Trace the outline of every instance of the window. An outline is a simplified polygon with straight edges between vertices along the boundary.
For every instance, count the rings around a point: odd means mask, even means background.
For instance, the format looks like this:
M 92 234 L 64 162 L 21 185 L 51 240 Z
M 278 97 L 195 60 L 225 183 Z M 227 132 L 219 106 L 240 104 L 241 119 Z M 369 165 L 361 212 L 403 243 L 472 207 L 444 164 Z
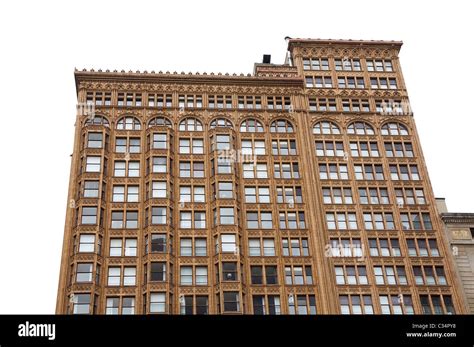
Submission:
M 102 148 L 103 144 L 103 135 L 102 133 L 98 133 L 90 132 L 86 135 L 88 135 L 87 140 L 88 138 L 87 144 L 87 148 Z
M 135 286 L 136 284 L 136 268 L 134 267 L 124 267 L 124 272 L 123 285 L 126 286 Z
M 387 257 L 391 256 L 393 257 L 397 257 L 401 256 L 400 245 L 398 239 L 373 238 L 369 238 L 368 243 L 369 241 L 369 251 L 371 256 L 378 257 L 378 256 Z
M 410 295 L 398 294 L 400 295 L 379 295 L 379 302 L 380 300 L 382 314 L 414 314 L 413 303 Z
M 119 130 L 140 130 L 141 128 L 141 124 L 139 120 L 135 117 L 132 117 L 128 116 L 121 119 L 117 122 L 117 126 L 116 129 Z
M 384 145 L 387 158 L 388 157 L 412 157 L 414 156 L 413 147 L 411 143 L 412 142 L 385 142 Z
M 202 238 L 198 238 L 194 239 L 194 250 L 193 247 L 193 239 L 191 238 L 183 238 L 181 239 L 180 240 L 180 255 L 183 256 L 206 256 L 207 254 L 207 244 L 206 239 Z
M 236 235 L 232 234 L 222 234 L 220 237 L 220 249 L 219 247 L 219 243 L 217 239 L 216 240 L 216 253 L 219 253 L 219 250 L 224 253 L 236 253 L 238 250 L 236 242 Z
M 370 80 L 372 89 L 398 89 L 396 78 L 375 77 L 371 77 Z
M 150 296 L 150 305 L 149 312 L 152 313 L 165 313 L 166 311 L 166 294 L 164 293 L 151 293 Z
M 155 149 L 166 149 L 167 147 L 167 134 L 165 133 L 153 133 L 152 136 L 152 148 Z
M 246 164 L 248 163 L 244 163 L 243 166 L 243 177 L 246 178 L 268 178 L 267 164 L 265 163 L 258 163 L 255 165 L 252 163 Z
M 367 71 L 372 72 L 392 72 L 393 68 L 392 61 L 388 59 L 379 59 L 375 60 L 371 59 L 371 60 L 367 59 L 366 61 L 367 67 Z
M 167 223 L 167 218 L 166 220 L 167 214 L 167 207 L 152 207 L 151 210 L 152 213 L 151 218 L 151 224 L 154 225 L 163 225 Z
M 344 157 L 345 154 L 344 149 L 343 142 L 325 141 L 317 141 L 315 142 L 316 148 L 316 155 L 319 156 L 325 156 L 334 157 L 332 156 Z
M 315 123 L 313 127 L 313 134 L 329 135 L 330 134 L 334 135 L 338 135 L 342 132 L 340 132 L 340 128 L 335 123 L 327 121 L 323 121 L 321 122 Z
M 443 266 L 413 266 L 413 271 L 415 279 L 415 283 L 418 285 L 447 285 L 447 282 Z
M 121 273 L 121 268 L 119 267 L 109 267 L 108 272 L 108 280 L 107 285 L 110 286 L 118 286 L 120 285 Z
M 305 216 L 303 211 L 297 212 L 292 212 L 288 211 L 286 212 L 279 212 L 279 228 L 282 229 L 302 229 L 306 228 L 305 220 Z
M 152 157 L 152 172 L 155 173 L 166 173 L 167 171 L 167 157 Z
M 204 154 L 203 139 L 199 138 L 180 138 L 179 143 L 179 153 L 182 154 Z
M 91 263 L 78 263 L 76 269 L 76 282 L 80 283 L 85 282 L 92 282 L 93 278 L 93 264 Z
M 121 300 L 117 297 L 110 298 L 109 296 L 106 301 L 106 314 L 109 315 L 118 315 L 119 313 L 119 300 Z
M 353 230 L 358 228 L 356 218 L 356 214 L 351 212 L 326 212 L 326 223 L 329 230 Z
M 363 165 L 354 165 L 354 172 L 356 180 L 383 180 L 384 178 L 383 169 L 382 165 L 365 164 Z
M 151 243 L 150 241 L 150 237 L 146 236 L 145 239 L 145 254 L 148 254 L 149 252 L 154 253 L 166 253 L 167 249 L 167 238 L 166 234 L 151 234 Z
M 364 226 L 366 230 L 394 230 L 395 226 L 392 213 L 374 213 L 365 212 L 363 215 L 364 222 Z
M 217 150 L 218 151 L 223 151 L 230 150 L 231 148 L 230 136 L 228 135 L 216 134 L 218 135 L 215 135 L 211 136 L 211 151 Z
M 364 142 L 360 141 L 362 142 L 350 142 L 351 155 L 354 157 L 379 157 L 379 152 L 377 142 Z
M 192 212 L 182 211 L 180 213 L 180 228 L 188 229 L 192 227 Z M 199 229 L 205 228 L 206 225 L 205 212 L 198 211 L 194 211 L 194 228 Z
M 115 143 L 115 152 L 120 153 L 140 153 L 140 138 L 131 138 L 121 137 L 117 137 Z
M 370 295 L 340 295 L 339 298 L 341 313 L 344 314 L 374 314 L 372 299 Z
M 380 187 L 370 188 L 363 188 L 359 188 L 359 202 L 362 204 L 376 204 L 374 205 L 383 204 L 390 204 L 387 188 Z
M 242 122 L 240 126 L 240 132 L 263 132 L 264 130 L 264 128 L 261 122 L 255 119 L 247 119 L 243 121 Z
M 93 118 L 88 117 L 85 123 L 85 126 L 92 125 L 101 125 L 107 127 L 109 127 L 109 123 L 107 119 L 105 117 L 96 115 L 97 116 L 91 117 Z
M 127 172 L 126 170 L 127 166 L 127 162 L 128 164 L 128 177 L 139 177 L 139 161 L 115 161 L 114 164 L 114 176 L 117 177 L 127 177 Z
M 436 239 L 406 239 L 407 243 L 409 256 L 413 256 L 428 257 L 428 256 L 435 257 L 439 257 L 440 255 Z
M 303 61 L 303 69 L 306 70 L 329 70 L 329 62 L 327 58 L 304 58 Z
M 88 224 L 97 224 L 97 214 L 98 208 L 96 207 L 84 207 L 86 206 L 82 207 L 82 211 L 81 224 L 87 225 Z
M 365 88 L 365 84 L 364 79 L 363 77 L 345 76 L 339 76 L 338 79 L 338 88 L 343 89 L 347 88 L 352 89 L 358 88 L 363 89 Z
M 265 238 L 262 240 L 258 238 L 252 238 L 250 239 L 249 240 L 249 256 L 275 256 L 275 248 L 274 239 Z
M 270 126 L 270 132 L 275 133 L 292 133 L 294 132 L 294 128 L 291 122 L 288 121 L 283 119 L 279 119 L 272 122 Z
M 367 99 L 342 99 L 342 108 L 344 112 L 370 112 L 370 107 L 369 100 Z
M 293 208 L 295 203 L 301 203 L 303 202 L 302 195 L 302 191 L 300 186 L 277 186 L 276 191 L 277 189 L 277 203 L 288 203 L 290 208 Z
M 191 315 L 194 314 L 208 314 L 208 296 L 198 296 L 186 295 L 181 297 L 180 298 L 181 314 Z
M 125 248 L 124 250 L 125 256 L 137 256 L 137 239 L 133 238 L 126 238 L 125 241 Z
M 244 188 L 245 196 L 245 202 L 248 203 L 270 203 L 270 191 L 268 187 L 246 187 Z
M 294 315 L 294 314 L 303 315 L 316 315 L 316 303 L 314 295 L 296 295 L 296 299 L 294 294 L 289 294 L 288 300 L 289 310 L 289 314 Z
M 79 294 L 75 293 L 74 295 L 73 293 L 73 314 L 90 314 L 90 308 L 91 294 L 89 293 L 85 293 Z
M 279 163 L 275 163 L 274 166 L 274 178 L 292 179 L 296 179 L 300 178 L 299 167 L 299 163 L 297 162 L 283 162 Z
M 280 297 L 276 295 L 267 295 L 269 296 L 261 295 L 255 295 L 252 297 L 253 309 L 253 313 L 256 315 L 277 315 L 281 313 L 280 301 Z
M 422 307 L 423 314 L 455 314 L 455 311 L 451 296 L 449 295 L 420 295 L 420 300 Z
M 233 198 L 233 183 L 231 182 L 218 182 L 218 197 L 221 199 L 229 199 Z
M 400 123 L 385 123 L 381 128 L 381 134 L 385 136 L 389 135 L 394 136 L 404 136 L 408 135 L 408 131 L 406 126 Z
M 407 279 L 404 266 L 374 266 L 373 271 L 374 269 L 375 283 L 378 285 L 407 285 Z
M 94 252 L 95 248 L 95 235 L 87 234 L 81 234 L 79 238 L 79 243 L 78 252 L 81 253 L 90 253 Z
M 349 125 L 347 129 L 347 133 L 349 134 L 360 135 L 374 135 L 375 133 L 373 127 L 369 124 L 365 122 L 354 122 Z
M 345 188 L 335 187 L 322 187 L 323 197 L 323 202 L 326 204 L 353 204 L 352 191 L 350 187 Z
M 295 155 L 297 154 L 296 149 L 296 141 L 294 140 L 285 140 L 281 139 L 279 140 L 273 140 L 272 143 L 272 155 L 285 155 L 283 156 L 291 155 Z
M 290 110 L 291 104 L 290 97 L 271 96 L 267 96 L 267 108 L 270 110 L 282 110 L 283 108 L 286 110 Z
M 248 95 L 244 96 L 238 96 L 238 108 L 241 109 L 261 109 L 261 97 L 259 96 L 255 96 Z
M 101 157 L 97 156 L 87 156 L 86 159 L 86 165 L 85 172 L 88 172 L 97 173 L 101 171 Z
M 210 129 L 213 129 L 217 127 L 232 128 L 233 128 L 233 126 L 232 122 L 227 119 L 223 118 L 218 118 L 211 121 L 210 125 Z
M 193 267 L 191 266 L 181 266 L 180 271 L 180 284 L 183 285 L 193 285 Z M 197 266 L 198 267 L 194 267 L 195 275 L 194 285 L 207 285 L 208 281 L 207 280 L 207 267 Z
M 364 285 L 368 284 L 367 271 L 365 266 L 335 266 L 336 283 L 339 285 Z
M 331 238 L 331 246 L 330 253 L 332 257 L 354 257 L 361 258 L 364 256 L 362 250 L 361 240 L 356 238 L 348 239 L 350 238 Z
M 238 277 L 237 270 L 237 264 L 234 262 L 223 262 L 222 265 L 222 281 L 237 281 Z
M 153 282 L 162 282 L 166 281 L 166 263 L 162 262 L 153 262 L 151 263 L 150 272 L 150 281 Z
M 239 294 L 238 292 L 224 292 L 223 296 L 224 298 L 224 312 L 240 312 Z
M 234 208 L 228 208 L 220 207 L 219 210 L 219 218 L 220 216 L 219 223 L 221 225 L 231 225 L 235 224 L 234 212 Z
M 294 256 L 292 257 L 299 256 L 309 256 L 309 252 L 308 239 L 304 238 L 285 238 L 283 239 L 282 240 L 282 244 L 283 256 Z
M 152 189 L 151 193 L 152 193 L 151 197 L 154 198 L 166 198 L 167 196 L 167 185 L 165 181 L 153 181 L 152 184 Z
M 336 71 L 361 71 L 361 67 L 360 60 L 358 59 L 354 59 L 346 57 L 342 58 L 344 59 L 334 59 L 335 67 Z
M 327 98 L 323 98 L 309 97 L 309 105 L 310 111 L 328 112 L 333 112 L 337 111 L 337 106 L 336 99 L 332 98 L 328 99 Z M 321 122 L 324 123 L 328 123 L 326 122 Z
M 320 179 L 325 180 L 329 179 L 334 180 L 334 179 L 347 180 L 348 178 L 348 172 L 347 165 L 345 164 L 319 164 L 319 173 Z
M 272 212 L 268 211 L 269 212 L 255 212 L 249 211 L 246 214 L 247 229 L 256 229 L 260 228 L 265 229 L 269 229 L 273 228 L 272 217 Z
M 400 216 L 401 221 L 403 230 L 432 230 L 432 224 L 429 213 L 422 213 L 414 212 L 412 213 L 401 213 Z
M 333 86 L 332 82 L 332 78 L 329 76 L 306 76 L 305 79 L 305 83 L 307 88 L 332 88 Z
M 423 189 L 421 188 L 395 188 L 395 192 L 397 199 L 397 203 L 401 208 L 405 205 L 411 205 L 422 204 L 420 205 L 426 204 L 426 201 Z
M 203 129 L 202 123 L 197 119 L 195 118 L 186 118 L 182 120 L 179 125 L 179 130 L 182 131 L 202 131 Z
M 313 284 L 313 279 L 311 266 L 307 265 L 308 266 L 285 266 L 285 284 L 290 285 L 294 285 Z
M 251 280 L 251 284 L 255 285 L 268 284 L 266 285 L 278 284 L 277 267 L 275 266 L 270 266 L 268 265 L 264 267 L 260 266 L 250 266 Z
M 241 145 L 242 155 L 265 155 L 265 142 L 262 140 L 242 140 L 242 144 Z
M 99 196 L 99 181 L 84 181 L 83 186 L 83 197 L 88 198 L 98 198 Z
M 148 123 L 148 127 L 150 128 L 156 126 L 163 126 L 171 128 L 172 126 L 170 120 L 164 117 L 153 117 Z M 161 97 L 161 103 L 163 103 L 163 97 Z M 168 106 L 171 106 L 171 102 L 170 100 L 170 105 Z M 168 96 L 171 98 L 171 95 Z M 154 106 L 152 105 L 151 105 L 149 106 Z
M 404 181 L 409 180 L 419 180 L 420 178 L 417 165 L 397 165 L 393 164 L 389 166 L 392 181 L 393 180 L 400 180 Z

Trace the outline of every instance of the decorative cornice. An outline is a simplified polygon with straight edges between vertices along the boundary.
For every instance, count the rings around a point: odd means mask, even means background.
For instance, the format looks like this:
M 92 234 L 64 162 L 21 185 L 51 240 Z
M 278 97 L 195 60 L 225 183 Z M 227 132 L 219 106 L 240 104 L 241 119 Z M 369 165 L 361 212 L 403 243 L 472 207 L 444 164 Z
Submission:
M 474 213 L 441 213 L 441 217 L 443 221 L 443 222 L 447 223 L 466 224 L 473 224 L 474 226 Z

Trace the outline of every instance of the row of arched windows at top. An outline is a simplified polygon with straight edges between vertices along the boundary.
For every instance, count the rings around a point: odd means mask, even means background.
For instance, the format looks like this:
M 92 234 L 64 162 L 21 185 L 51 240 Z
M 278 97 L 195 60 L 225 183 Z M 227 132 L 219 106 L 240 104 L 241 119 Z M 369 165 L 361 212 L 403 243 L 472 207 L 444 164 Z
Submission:
M 117 121 L 116 129 L 121 130 L 141 130 L 141 122 L 136 117 L 130 116 L 126 116 Z M 203 131 L 203 125 L 201 121 L 193 117 L 189 117 L 182 120 L 179 124 L 179 131 Z M 294 128 L 291 122 L 284 119 L 280 119 L 272 122 L 270 126 L 270 132 L 290 133 L 294 132 Z M 246 119 L 240 124 L 240 132 L 264 132 L 264 125 L 259 121 L 255 119 Z M 172 127 L 171 121 L 164 117 L 153 117 L 148 123 L 148 127 L 157 126 L 167 126 Z M 233 128 L 233 125 L 231 121 L 225 118 L 217 118 L 211 121 L 210 126 L 211 129 L 218 127 L 226 127 Z M 107 127 L 110 127 L 108 120 L 102 116 L 96 116 L 93 118 L 89 118 L 84 125 L 103 125 Z
M 321 121 L 314 124 L 313 129 L 313 134 L 332 135 L 336 135 L 341 134 L 341 129 L 336 123 L 329 121 Z M 351 122 L 347 127 L 347 133 L 358 135 L 375 135 L 375 130 L 369 123 L 361 121 Z M 408 130 L 406 126 L 398 122 L 390 122 L 382 125 L 381 130 L 381 135 L 408 135 Z M 121 130 L 141 130 L 141 122 L 135 117 L 131 116 L 127 116 L 122 118 L 117 122 L 116 129 Z M 193 117 L 189 117 L 182 120 L 179 124 L 179 131 L 203 131 L 203 125 L 201 121 Z M 270 126 L 270 131 L 274 133 L 290 133 L 294 132 L 294 127 L 290 121 L 283 119 L 279 119 L 272 122 Z M 264 126 L 259 120 L 250 118 L 242 121 L 240 127 L 240 132 L 264 132 Z M 148 123 L 148 127 L 159 126 L 165 126 L 172 127 L 171 121 L 164 117 L 154 117 Z M 232 122 L 225 118 L 217 118 L 210 122 L 210 129 L 218 127 L 226 127 L 233 128 Z M 108 120 L 102 116 L 96 116 L 87 120 L 85 125 L 100 125 L 109 126 Z
M 341 129 L 336 123 L 329 121 L 321 121 L 314 124 L 313 129 L 313 134 L 333 135 L 337 135 L 341 134 Z M 373 127 L 369 123 L 361 121 L 351 122 L 347 127 L 347 134 L 364 135 L 374 135 L 375 131 Z M 381 130 L 381 135 L 409 135 L 408 130 L 406 126 L 398 122 L 389 122 L 382 125 Z

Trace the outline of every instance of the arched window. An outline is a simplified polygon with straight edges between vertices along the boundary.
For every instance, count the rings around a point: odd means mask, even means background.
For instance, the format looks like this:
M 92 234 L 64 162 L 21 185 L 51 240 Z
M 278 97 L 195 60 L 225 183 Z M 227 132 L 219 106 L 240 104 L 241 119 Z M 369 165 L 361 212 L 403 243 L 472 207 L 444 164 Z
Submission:
M 290 133 L 294 132 L 294 130 L 293 126 L 289 121 L 282 119 L 278 120 L 276 120 L 271 123 L 270 130 L 271 132 L 284 133 Z
M 226 127 L 233 128 L 233 126 L 232 122 L 227 119 L 223 118 L 216 118 L 218 119 L 214 119 L 210 124 L 210 128 L 212 129 L 218 127 Z
M 353 122 L 348 126 L 347 131 L 348 134 L 365 135 L 374 135 L 374 131 L 373 127 L 369 124 L 365 122 Z
M 148 127 L 159 126 L 163 126 L 172 127 L 170 120 L 164 117 L 157 116 L 157 117 L 152 118 L 148 123 Z
M 334 122 L 326 121 L 322 121 L 314 124 L 313 129 L 313 134 L 341 134 L 340 129 Z
M 94 116 L 91 120 L 91 118 L 86 119 L 85 126 L 92 125 L 102 125 L 106 127 L 109 127 L 109 123 L 107 119 L 105 117 L 101 116 Z
M 400 123 L 396 122 L 390 122 L 392 123 L 387 123 L 382 126 L 381 130 L 381 134 L 384 135 L 409 135 L 408 130 L 406 126 Z
M 263 132 L 264 130 L 264 128 L 261 122 L 255 119 L 246 119 L 241 123 L 240 127 L 240 131 L 243 132 Z
M 117 126 L 116 129 L 121 130 L 140 130 L 141 128 L 141 124 L 139 120 L 135 117 L 131 116 L 127 116 L 122 118 L 117 122 Z
M 202 131 L 203 127 L 202 122 L 195 118 L 185 118 L 180 122 L 179 126 L 179 130 L 182 131 Z

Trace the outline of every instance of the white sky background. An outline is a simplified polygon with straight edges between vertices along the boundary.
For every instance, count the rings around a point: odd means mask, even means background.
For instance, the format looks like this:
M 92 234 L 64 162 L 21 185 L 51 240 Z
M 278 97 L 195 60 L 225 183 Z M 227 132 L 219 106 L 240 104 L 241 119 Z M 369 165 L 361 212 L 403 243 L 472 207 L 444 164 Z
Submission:
M 271 54 L 273 63 L 283 63 L 286 49 L 284 37 L 303 38 L 380 39 L 405 41 L 400 56 L 404 75 L 435 194 L 446 197 L 451 212 L 474 212 L 473 148 L 474 118 L 472 112 L 474 71 L 471 61 L 473 57 L 473 10 L 469 1 L 315 1 L 237 1 L 233 4 L 225 1 L 82 1 L 2 1 L 0 5 L 0 230 L 0 313 L 54 313 L 57 289 L 74 129 L 76 99 L 73 72 L 74 67 L 87 68 L 207 72 L 252 73 L 254 62 L 261 62 L 262 54 Z

